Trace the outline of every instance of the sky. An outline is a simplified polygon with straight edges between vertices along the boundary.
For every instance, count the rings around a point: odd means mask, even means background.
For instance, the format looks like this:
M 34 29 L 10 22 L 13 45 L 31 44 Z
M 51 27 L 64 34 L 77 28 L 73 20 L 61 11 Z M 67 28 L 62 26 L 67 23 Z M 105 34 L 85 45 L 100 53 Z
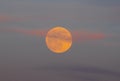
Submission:
M 120 0 L 0 0 L 0 80 L 3 81 L 120 81 L 120 23 Z M 69 51 L 62 54 L 56 54 L 50 51 L 47 47 L 45 41 L 45 37 L 48 30 L 56 26 L 62 26 L 68 29 L 71 33 L 73 37 L 73 42 L 72 46 Z

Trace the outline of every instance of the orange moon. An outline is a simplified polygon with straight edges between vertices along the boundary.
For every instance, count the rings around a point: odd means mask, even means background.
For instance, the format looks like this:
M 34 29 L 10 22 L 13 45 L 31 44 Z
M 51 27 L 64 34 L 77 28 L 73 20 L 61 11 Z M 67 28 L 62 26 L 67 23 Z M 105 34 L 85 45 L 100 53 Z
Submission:
M 46 36 L 46 44 L 49 50 L 50 50 L 55 53 L 63 53 L 70 49 L 70 48 L 72 44 L 72 36 L 70 32 L 65 28 L 60 26 L 57 26 L 49 30 Z

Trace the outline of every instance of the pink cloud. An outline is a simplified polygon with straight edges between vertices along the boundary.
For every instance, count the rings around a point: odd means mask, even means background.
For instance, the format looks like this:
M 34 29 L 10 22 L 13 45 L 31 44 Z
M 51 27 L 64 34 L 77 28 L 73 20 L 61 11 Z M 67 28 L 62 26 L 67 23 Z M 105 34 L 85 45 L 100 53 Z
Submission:
M 84 31 L 74 30 L 70 33 L 72 33 L 73 41 L 73 42 L 78 43 L 82 42 L 83 44 L 83 42 L 96 41 L 103 40 L 109 38 L 117 38 L 120 36 L 106 34 L 101 32 L 93 32 L 85 30 Z M 48 29 L 34 29 L 30 30 L 26 29 L 19 29 L 15 28 L 9 29 L 8 28 L 6 29 L 2 28 L 4 29 L 0 29 L 0 32 L 4 32 L 17 33 L 25 35 L 36 36 L 41 37 L 45 37 L 48 31 Z M 105 43 L 101 43 L 101 45 L 106 46 L 113 46 L 111 47 L 116 46 L 120 46 L 120 43 L 114 42 L 103 42 Z
M 5 22 L 11 20 L 12 20 L 12 18 L 8 16 L 2 15 L 0 15 L 0 22 Z
M 33 30 L 21 29 L 14 28 L 12 29 L 0 29 L 0 32 L 7 32 L 18 33 L 28 35 L 34 36 L 38 36 L 45 37 L 47 30 L 41 30 L 43 29 L 39 30 Z
M 73 41 L 76 42 L 90 41 L 93 40 L 102 40 L 108 38 L 108 37 L 112 37 L 112 35 L 108 35 L 104 33 L 97 32 L 83 31 L 74 30 L 72 31 Z M 35 29 L 37 30 L 33 29 L 32 30 L 22 29 L 13 28 L 11 29 L 0 29 L 0 32 L 8 32 L 19 33 L 27 35 L 36 36 L 45 37 L 48 30 L 49 29 Z
M 0 13 L 0 22 L 6 22 L 19 21 L 23 21 L 30 18 L 26 17 L 19 17 L 6 15 L 1 15 Z
M 83 41 L 97 40 L 102 40 L 109 37 L 109 35 L 106 35 L 108 34 L 97 32 L 99 33 L 87 31 L 74 31 L 73 34 L 73 40 L 76 41 L 80 41 L 78 42 Z

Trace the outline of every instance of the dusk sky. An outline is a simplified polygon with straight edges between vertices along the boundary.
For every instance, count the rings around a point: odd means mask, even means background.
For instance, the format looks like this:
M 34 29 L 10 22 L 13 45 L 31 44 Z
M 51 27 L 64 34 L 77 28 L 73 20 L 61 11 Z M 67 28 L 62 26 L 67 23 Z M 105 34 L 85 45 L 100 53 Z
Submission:
M 120 0 L 0 0 L 0 81 L 120 81 Z M 68 29 L 71 33 L 73 37 L 73 42 L 72 46 L 69 51 L 62 54 L 56 54 L 50 51 L 47 47 L 45 42 L 45 38 L 47 31 L 56 26 L 62 26 Z

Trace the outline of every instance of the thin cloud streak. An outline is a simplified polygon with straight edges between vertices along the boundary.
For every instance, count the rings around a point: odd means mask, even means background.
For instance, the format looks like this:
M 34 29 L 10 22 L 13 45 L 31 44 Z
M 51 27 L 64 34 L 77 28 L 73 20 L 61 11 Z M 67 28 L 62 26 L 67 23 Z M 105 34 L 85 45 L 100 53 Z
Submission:
M 3 22 L 15 22 L 18 21 L 16 22 L 21 21 L 25 20 L 25 18 L 23 18 L 12 16 L 4 15 L 0 15 L 0 23 Z
M 41 16 L 43 17 L 39 16 L 32 15 L 20 16 L 16 16 L 2 15 L 0 13 L 0 23 L 7 22 L 22 22 L 32 20 L 44 20 L 53 19 L 51 20 L 56 19 L 57 19 L 59 18 L 51 17 Z
M 63 8 L 65 9 L 61 10 L 62 8 L 61 6 L 57 4 L 58 6 L 57 8 L 60 8 L 60 10 L 56 9 L 56 6 L 54 3 L 53 6 L 49 6 L 45 4 L 51 11 L 45 11 L 44 10 L 45 14 L 41 12 L 38 13 L 42 13 L 42 15 L 38 14 L 37 15 L 32 12 L 36 12 L 40 9 L 39 8 L 43 9 L 47 9 L 46 7 L 42 8 L 38 3 L 38 5 L 34 4 L 35 5 L 30 5 L 26 6 L 27 4 L 24 7 L 24 11 L 30 11 L 25 13 L 27 14 L 21 15 L 21 17 L 16 14 L 17 16 L 6 15 L 6 13 L 0 14 L 0 22 L 6 22 L 10 21 L 8 22 L 15 21 L 13 22 L 19 21 L 17 22 L 22 21 L 37 20 L 61 20 L 66 19 L 71 20 L 87 23 L 103 22 L 110 23 L 108 22 L 113 23 L 119 23 L 120 19 L 120 14 L 119 16 L 120 10 L 119 12 L 120 7 L 119 6 L 117 7 L 102 7 L 102 6 L 100 7 L 91 5 L 87 6 L 89 5 L 84 5 L 78 6 L 78 4 L 74 4 L 75 6 L 75 10 L 73 11 L 70 10 L 74 8 L 73 6 L 71 9 L 71 5 L 66 6 L 64 3 Z M 14 8 L 18 7 L 18 9 L 16 9 L 20 11 L 19 8 L 19 6 L 14 4 L 15 7 L 13 7 L 14 10 Z M 31 6 L 34 10 L 38 10 L 37 11 L 33 11 L 31 12 Z M 55 10 L 57 12 L 52 13 L 54 12 L 51 10 Z M 78 13 L 72 13 L 76 11 Z M 33 13 L 34 14 L 30 14 L 30 12 Z M 64 13 L 61 13 L 62 12 Z
M 35 36 L 45 37 L 47 30 L 32 30 L 20 29 L 14 28 L 16 29 L 0 29 L 0 32 L 4 32 L 17 33 L 28 35 Z
M 82 41 L 95 40 L 102 40 L 109 37 L 110 36 L 104 33 L 98 33 L 86 31 L 74 31 L 73 34 L 73 39 L 76 41 Z
M 84 80 L 87 81 L 85 80 L 89 81 L 87 80 L 92 81 L 98 81 L 97 78 L 89 76 L 87 75 L 90 74 L 94 74 L 99 76 L 102 75 L 107 76 L 118 77 L 120 80 L 119 76 L 120 78 L 120 72 L 117 72 L 113 71 L 100 68 L 94 67 L 85 67 L 81 66 L 77 67 L 62 67 L 58 66 L 60 67 L 56 66 L 52 67 L 54 66 L 47 66 L 43 67 L 36 67 L 32 68 L 32 70 L 39 71 L 43 70 L 41 71 L 45 70 L 43 71 L 52 71 L 59 72 L 63 72 L 65 73 L 61 75 L 64 76 L 62 75 L 70 77 L 71 75 L 71 78 L 75 78 L 80 80 Z M 86 76 L 82 77 L 81 74 L 86 74 Z
M 114 37 L 112 35 L 108 35 L 104 33 L 99 33 L 98 31 L 98 33 L 87 31 L 77 31 L 79 30 L 76 31 L 74 30 L 72 31 L 73 41 L 79 42 L 82 41 L 80 42 L 95 40 L 103 40 L 107 38 Z M 35 29 L 37 30 L 33 29 L 35 30 L 20 29 L 15 28 L 9 29 L 10 28 L 6 29 L 2 28 L 1 30 L 0 28 L 0 32 L 6 32 L 19 33 L 27 35 L 36 36 L 45 37 L 48 31 L 48 29 Z

